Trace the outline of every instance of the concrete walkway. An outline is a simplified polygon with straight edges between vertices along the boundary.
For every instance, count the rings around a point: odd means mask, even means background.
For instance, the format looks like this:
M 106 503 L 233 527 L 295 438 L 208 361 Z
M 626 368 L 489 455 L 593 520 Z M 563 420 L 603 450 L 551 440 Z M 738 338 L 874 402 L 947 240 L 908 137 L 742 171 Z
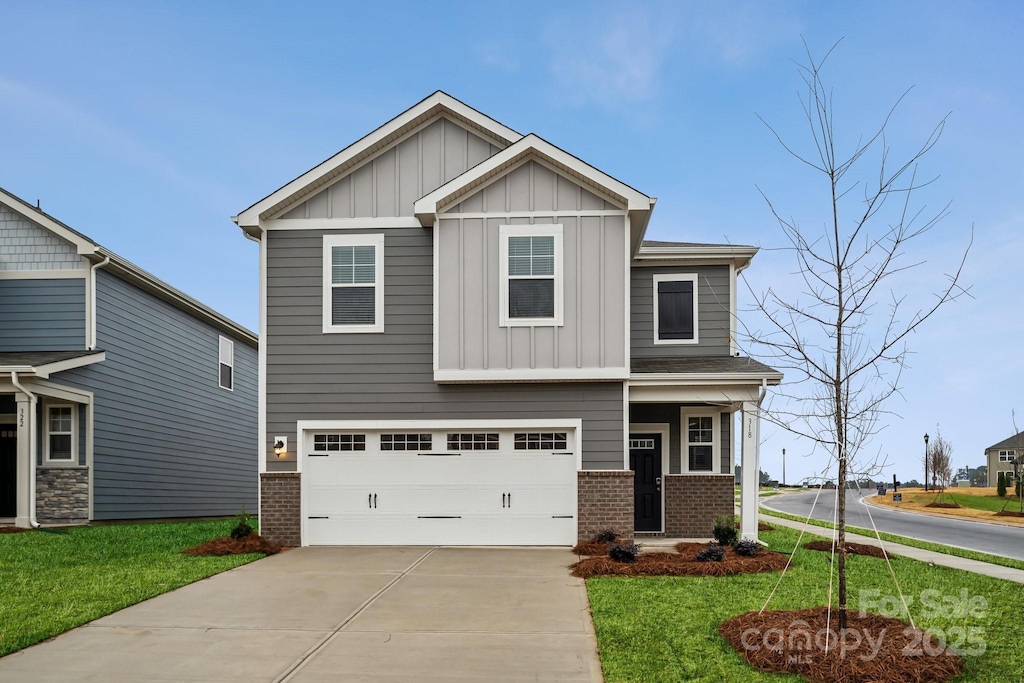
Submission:
M 885 550 L 891 554 L 898 555 L 940 566 L 946 566 L 992 577 L 1024 584 L 1024 571 L 1017 569 L 974 560 L 886 541 L 881 545 L 877 538 L 846 532 L 848 542 L 877 546 L 884 545 Z M 827 538 L 833 538 L 833 532 L 825 528 L 772 516 L 761 511 L 758 518 L 777 526 L 782 526 L 798 530 L 803 530 L 807 533 Z
M 125 609 L 0 660 L 0 678 L 4 683 L 182 681 L 310 683 L 322 681 L 602 681 L 584 581 L 570 577 L 565 567 L 575 558 L 565 549 L 393 548 L 300 548 L 229 571 Z

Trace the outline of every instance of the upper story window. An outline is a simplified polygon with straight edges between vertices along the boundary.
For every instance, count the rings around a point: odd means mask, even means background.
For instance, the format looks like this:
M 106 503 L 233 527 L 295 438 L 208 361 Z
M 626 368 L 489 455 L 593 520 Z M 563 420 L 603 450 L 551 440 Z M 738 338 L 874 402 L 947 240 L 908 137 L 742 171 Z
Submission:
M 999 462 L 1012 462 L 1016 455 L 1016 450 L 999 450 Z
M 563 270 L 562 265 L 562 225 L 530 225 L 500 226 L 501 291 L 500 298 L 500 326 L 559 326 L 563 324 L 562 313 Z
M 75 428 L 76 418 L 74 406 L 70 405 L 46 405 L 46 437 L 44 442 L 45 462 L 71 464 L 76 463 L 76 441 Z
M 352 333 L 383 332 L 383 262 L 384 234 L 368 235 L 331 235 L 323 237 L 323 333 Z
M 676 344 L 696 344 L 698 340 L 697 274 L 660 274 L 654 276 L 654 343 L 667 345 Z
M 219 336 L 219 386 L 224 389 L 233 390 L 233 379 L 234 359 L 233 350 L 234 348 L 233 341 L 223 336 Z

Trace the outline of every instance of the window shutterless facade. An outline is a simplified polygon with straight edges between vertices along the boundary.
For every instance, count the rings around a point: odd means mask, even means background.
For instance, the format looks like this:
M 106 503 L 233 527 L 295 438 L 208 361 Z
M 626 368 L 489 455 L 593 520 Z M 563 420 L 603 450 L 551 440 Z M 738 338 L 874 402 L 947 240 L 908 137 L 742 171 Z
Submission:
M 499 226 L 500 244 L 500 326 L 561 326 L 563 322 L 563 304 L 562 225 L 537 224 L 531 225 Z
M 219 386 L 224 389 L 233 390 L 234 350 L 234 346 L 233 341 L 223 336 L 219 336 Z
M 75 406 L 51 404 L 46 406 L 46 434 L 44 442 L 44 459 L 46 463 L 63 464 L 73 464 L 77 463 L 76 412 Z
M 323 333 L 361 333 L 384 332 L 383 305 L 383 268 L 384 234 L 379 234 L 365 235 L 328 235 L 323 238 Z
M 999 462 L 1012 462 L 1016 455 L 1016 450 L 999 450 Z
M 655 345 L 698 344 L 697 274 L 659 274 L 653 276 L 654 340 Z
M 691 408 L 681 411 L 682 441 L 682 473 L 701 474 L 714 474 L 719 472 L 720 450 L 721 413 L 707 410 L 695 410 Z

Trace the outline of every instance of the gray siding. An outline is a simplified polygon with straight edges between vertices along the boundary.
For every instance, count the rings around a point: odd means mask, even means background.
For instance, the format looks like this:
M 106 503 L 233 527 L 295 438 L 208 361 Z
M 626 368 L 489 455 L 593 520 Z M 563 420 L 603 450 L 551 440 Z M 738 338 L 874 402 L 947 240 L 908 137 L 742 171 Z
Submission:
M 379 217 L 412 216 L 415 201 L 499 151 L 493 144 L 448 119 L 441 118 L 426 126 L 312 197 L 289 209 L 279 217 L 289 219 Z
M 681 410 L 685 404 L 656 404 L 638 403 L 631 404 L 629 410 L 630 422 L 638 424 L 651 423 L 666 423 L 670 425 L 669 454 L 670 474 L 678 474 L 682 472 L 681 462 L 682 450 L 681 421 Z M 719 473 L 726 474 L 732 472 L 732 424 L 735 413 L 721 413 L 720 458 Z
M 284 434 L 295 444 L 297 420 L 583 418 L 583 466 L 588 469 L 621 469 L 623 461 L 623 409 L 622 382 L 590 383 L 439 385 L 433 381 L 432 354 L 432 230 L 396 228 L 385 231 L 384 272 L 384 334 L 322 334 L 322 239 L 324 230 L 271 231 L 267 233 L 267 332 L 264 341 L 267 351 L 267 458 L 269 470 L 295 470 L 295 452 L 283 460 L 274 457 L 269 439 Z
M 35 270 L 71 270 L 84 268 L 84 258 L 78 254 L 75 246 L 7 207 L 0 204 L 0 271 Z
M 95 393 L 94 478 L 94 517 L 99 520 L 236 514 L 242 505 L 255 510 L 257 487 L 257 351 L 236 339 L 234 345 L 234 392 L 218 388 L 218 330 L 100 269 L 97 274 L 97 347 L 107 352 L 105 362 L 55 375 L 54 381 L 90 390 Z
M 570 213 L 597 210 L 614 210 L 623 208 L 606 201 L 569 179 L 534 161 L 529 161 L 496 180 L 444 213 L 468 213 L 481 212 L 500 213 L 504 211 L 563 211 Z
M 0 351 L 44 351 L 79 350 L 85 348 L 85 279 L 0 280 Z
M 664 357 L 730 355 L 730 290 L 729 266 L 676 266 L 642 267 L 634 266 L 631 270 L 631 356 L 636 357 Z M 653 275 L 658 274 L 675 274 L 679 273 L 696 273 L 698 277 L 698 343 L 686 345 L 654 345 Z

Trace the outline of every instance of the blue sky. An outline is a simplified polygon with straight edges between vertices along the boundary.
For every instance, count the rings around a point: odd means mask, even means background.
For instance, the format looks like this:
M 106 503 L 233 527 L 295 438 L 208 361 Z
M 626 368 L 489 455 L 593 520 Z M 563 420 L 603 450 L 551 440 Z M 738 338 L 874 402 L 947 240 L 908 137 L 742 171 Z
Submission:
M 439 88 L 521 132 L 534 132 L 659 200 L 648 236 L 657 239 L 747 243 L 766 247 L 748 272 L 753 290 L 791 286 L 791 259 L 774 251 L 782 237 L 757 189 L 808 227 L 823 224 L 822 183 L 784 153 L 755 114 L 760 114 L 796 143 L 806 142 L 797 96 L 801 86 L 793 60 L 803 59 L 802 34 L 817 55 L 843 37 L 826 75 L 835 88 L 839 128 L 850 135 L 868 133 L 905 89 L 914 86 L 890 132 L 895 154 L 906 151 L 951 111 L 944 138 L 923 164 L 923 172 L 941 177 L 920 196 L 931 210 L 952 201 L 949 215 L 914 252 L 924 263 L 907 287 L 922 298 L 955 262 L 974 224 L 975 239 L 965 276 L 974 296 L 950 306 L 909 341 L 914 355 L 872 451 L 888 456 L 900 477 L 918 476 L 923 434 L 939 428 L 954 445 L 954 465 L 981 464 L 983 448 L 1012 434 L 1011 410 L 1024 429 L 1021 294 L 1024 257 L 1024 76 L 1024 4 L 1012 2 L 479 3 L 265 3 L 4 2 L 5 39 L 0 65 L 0 184 L 188 293 L 250 327 L 257 327 L 256 245 L 244 239 L 228 218 Z M 820 469 L 819 459 L 791 435 L 766 427 L 762 468 L 780 477 L 780 449 L 787 446 L 790 481 Z

